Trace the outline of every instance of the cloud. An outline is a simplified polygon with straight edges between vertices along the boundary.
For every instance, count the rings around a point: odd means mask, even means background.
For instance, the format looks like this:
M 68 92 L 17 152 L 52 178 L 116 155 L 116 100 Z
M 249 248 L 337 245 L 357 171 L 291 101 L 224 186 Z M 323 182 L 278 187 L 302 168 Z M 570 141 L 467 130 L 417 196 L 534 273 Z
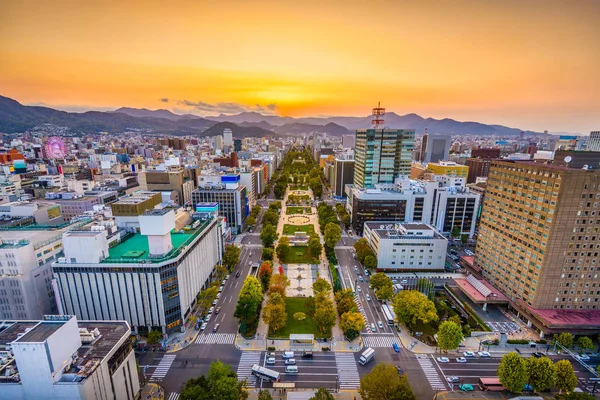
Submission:
M 170 102 L 169 101 L 169 99 L 167 98 L 161 98 L 160 101 L 166 103 Z
M 208 103 L 201 101 L 196 102 L 188 100 L 182 100 L 177 102 L 177 104 L 192 108 L 198 111 L 205 112 L 214 113 L 235 114 L 245 112 L 258 112 L 262 114 L 268 114 L 272 115 L 276 113 L 277 107 L 275 103 L 264 105 L 260 105 L 258 104 L 251 106 L 233 102 Z

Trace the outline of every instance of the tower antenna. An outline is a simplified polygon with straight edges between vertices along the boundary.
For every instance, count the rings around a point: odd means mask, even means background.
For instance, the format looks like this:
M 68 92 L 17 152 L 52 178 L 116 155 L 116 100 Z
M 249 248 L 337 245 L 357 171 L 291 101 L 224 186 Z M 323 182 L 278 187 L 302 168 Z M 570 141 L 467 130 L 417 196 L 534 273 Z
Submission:
M 385 114 L 385 108 L 380 107 L 380 102 L 378 102 L 378 107 L 374 108 L 372 113 L 373 117 L 372 122 L 372 126 L 374 129 L 383 128 L 384 121 L 383 117 Z

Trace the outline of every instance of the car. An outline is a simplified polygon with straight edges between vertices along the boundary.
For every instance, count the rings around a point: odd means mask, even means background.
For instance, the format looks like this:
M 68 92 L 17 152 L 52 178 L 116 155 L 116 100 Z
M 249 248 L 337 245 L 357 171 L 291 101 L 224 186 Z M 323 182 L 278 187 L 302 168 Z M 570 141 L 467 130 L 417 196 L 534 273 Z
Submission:
M 590 357 L 588 355 L 584 354 L 579 354 L 576 358 L 582 361 L 589 361 L 590 359 Z
M 251 266 L 253 262 L 252 261 L 251 259 L 248 263 L 248 265 L 250 265 Z
M 219 314 L 221 309 L 221 307 L 217 307 L 215 310 L 215 314 Z
M 296 360 L 293 358 L 289 358 L 291 359 L 286 359 L 285 361 L 285 365 L 294 365 L 296 364 Z
M 354 269 L 357 273 L 358 272 L 358 268 L 355 264 Z
M 272 358 L 270 357 L 274 358 L 276 357 L 276 353 L 274 352 L 267 352 L 266 357 L 268 358 Z
M 399 353 L 400 352 L 400 348 L 398 344 L 397 343 L 393 343 L 392 346 L 395 352 Z
M 363 275 L 359 275 L 359 280 L 360 282 L 364 282 L 364 280 L 362 276 Z
M 478 354 L 480 358 L 481 357 L 487 358 L 491 357 L 491 354 L 489 352 L 485 351 L 480 351 L 476 354 Z
M 205 318 L 204 320 L 205 322 L 209 322 L 212 314 L 208 314 Z
M 464 357 L 475 357 L 475 353 L 472 351 L 465 351 L 463 354 Z
M 212 306 L 216 306 L 217 304 L 217 300 L 215 299 L 214 301 L 213 299 Z
M 367 294 L 366 297 L 367 301 L 371 301 L 371 298 L 369 294 Z
M 450 361 L 449 358 L 445 357 L 438 357 L 437 360 L 438 362 L 443 363 L 448 363 Z
M 466 363 L 467 361 L 468 360 L 464 357 L 457 357 L 456 360 L 457 363 Z
M 408 280 L 404 279 L 399 282 L 403 285 L 404 285 L 408 284 Z
M 357 286 L 357 291 L 360 292 L 361 292 L 361 287 L 359 286 Z
M 465 254 L 467 254 L 469 256 L 474 256 L 474 254 L 471 250 L 467 249 L 464 250 Z
M 312 359 L 313 357 L 313 353 L 310 351 L 307 351 L 303 352 L 303 353 L 301 357 L 304 359 Z
M 238 270 L 235 276 L 237 277 L 235 278 L 239 278 L 239 277 L 241 274 L 240 270 L 239 272 Z
M 377 324 L 380 329 L 383 329 L 383 325 L 382 321 L 378 321 Z
M 371 330 L 372 332 L 376 332 L 376 328 L 374 323 L 371 323 L 370 328 L 371 326 Z
M 217 332 L 220 325 L 220 324 L 217 323 L 213 328 L 213 332 Z
M 365 275 L 368 276 L 370 275 L 369 271 L 366 269 L 365 270 Z
M 449 376 L 446 378 L 449 383 L 458 383 L 460 380 L 458 376 Z
M 397 280 L 395 279 L 391 279 L 391 281 L 393 284 L 397 284 Z
M 226 283 L 227 282 L 226 279 L 223 279 L 221 283 L 221 284 L 223 287 Z
M 222 284 L 219 288 L 219 293 L 220 293 L 224 290 L 224 286 Z
M 210 307 L 209 311 L 207 312 L 210 314 L 212 314 L 214 310 L 214 307 Z
M 474 390 L 472 385 L 470 384 L 460 384 L 459 387 L 460 390 L 463 391 L 472 391 Z
M 274 365 L 276 361 L 275 357 L 267 357 L 266 360 L 266 364 L 270 365 Z
M 229 273 L 227 276 L 226 274 L 225 280 L 228 280 L 230 277 Z
M 201 331 L 205 330 L 207 326 L 207 323 L 205 322 L 203 322 L 200 328 Z
M 536 352 L 532 353 L 532 356 L 536 358 L 546 357 L 545 356 L 545 354 L 541 352 Z
M 221 293 L 218 293 L 216 297 L 218 299 L 220 299 L 221 295 Z

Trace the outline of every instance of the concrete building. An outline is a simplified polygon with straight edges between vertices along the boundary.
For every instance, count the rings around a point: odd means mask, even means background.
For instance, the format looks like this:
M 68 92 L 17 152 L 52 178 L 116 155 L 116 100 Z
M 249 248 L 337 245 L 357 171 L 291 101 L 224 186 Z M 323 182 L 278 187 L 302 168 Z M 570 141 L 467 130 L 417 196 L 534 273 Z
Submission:
M 40 321 L 3 321 L 0 330 L 0 345 L 1 353 L 6 355 L 2 366 L 3 372 L 0 378 L 0 397 L 13 400 L 43 399 L 54 400 L 72 399 L 93 400 L 132 400 L 138 398 L 140 387 L 135 357 L 130 338 L 131 331 L 129 325 L 124 321 L 79 321 L 73 316 L 49 316 Z
M 588 151 L 600 152 L 600 131 L 592 131 L 589 138 L 587 148 Z
M 574 334 L 600 330 L 600 276 L 597 272 L 598 254 L 597 250 L 600 246 L 599 224 L 600 184 L 600 169 L 577 169 L 553 164 L 517 161 L 493 161 L 488 179 L 486 193 L 480 223 L 475 263 L 485 278 L 505 293 L 521 317 L 544 333 L 568 331 Z
M 261 174 L 262 170 L 259 168 L 245 168 L 239 173 L 240 177 L 240 184 L 245 186 L 247 190 L 248 202 L 248 206 L 250 210 L 256 203 L 256 201 L 261 193 L 260 188 Z
M 131 231 L 139 229 L 139 216 L 143 214 L 147 211 L 153 209 L 162 202 L 162 196 L 160 192 L 141 191 L 137 191 L 128 196 L 122 197 L 117 201 L 110 205 L 117 226 L 126 230 Z
M 427 171 L 433 173 L 437 175 L 441 175 L 461 177 L 467 178 L 468 174 L 468 167 L 463 165 L 457 164 L 456 162 L 444 161 L 439 162 L 431 162 L 427 164 Z
M 365 222 L 364 236 L 377 256 L 377 271 L 387 272 L 444 271 L 448 240 L 441 235 L 431 225 L 419 223 L 406 223 L 402 224 L 392 221 L 385 221 L 381 222 Z
M 355 163 L 353 159 L 344 159 L 336 158 L 333 164 L 333 173 L 331 174 L 333 178 L 333 183 L 330 179 L 330 183 L 333 191 L 333 195 L 339 197 L 346 197 L 345 192 L 345 186 L 353 183 L 354 177 L 354 171 Z
M 220 225 L 216 216 L 206 217 L 193 221 L 188 213 L 181 211 L 176 215 L 173 209 L 156 209 L 139 216 L 140 233 L 124 234 L 120 231 L 101 230 L 71 231 L 63 234 L 64 257 L 52 265 L 58 289 L 58 301 L 63 313 L 76 315 L 80 319 L 101 320 L 125 320 L 139 333 L 145 333 L 153 329 L 158 329 L 165 333 L 180 331 L 187 320 L 200 290 L 208 285 L 214 267 L 220 260 L 222 247 Z M 185 229 L 177 227 L 179 217 L 183 217 L 190 222 Z
M 55 203 L 60 205 L 62 214 L 65 220 L 69 221 L 75 217 L 83 215 L 88 211 L 93 211 L 95 206 L 101 205 L 100 199 L 96 196 L 83 196 L 70 192 L 50 192 L 45 194 L 45 199 L 50 200 Z
M 424 135 L 422 140 L 421 153 L 422 162 L 427 163 L 444 161 L 448 160 L 451 142 L 451 137 L 447 135 Z
M 389 129 L 364 129 L 356 131 L 354 187 L 373 188 L 376 183 L 393 183 L 398 176 L 409 176 L 412 159 L 415 131 L 411 130 Z
M 196 187 L 197 178 L 200 172 L 199 167 L 185 167 L 180 165 L 168 166 L 165 171 L 147 171 L 143 174 L 140 174 L 140 186 L 142 190 L 157 191 L 173 191 L 177 192 L 179 200 L 179 205 L 188 204 L 191 200 L 191 193 Z
M 223 142 L 224 146 L 231 147 L 233 144 L 232 130 L 228 128 L 225 128 L 223 131 Z

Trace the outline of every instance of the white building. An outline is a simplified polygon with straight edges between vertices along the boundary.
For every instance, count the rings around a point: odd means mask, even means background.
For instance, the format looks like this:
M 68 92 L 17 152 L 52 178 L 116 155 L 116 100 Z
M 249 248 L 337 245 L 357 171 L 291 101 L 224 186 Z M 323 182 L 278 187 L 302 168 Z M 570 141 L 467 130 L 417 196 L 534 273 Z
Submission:
M 223 142 L 224 146 L 228 146 L 229 147 L 233 146 L 233 143 L 232 130 L 228 128 L 225 128 L 223 131 Z
M 600 131 L 591 131 L 587 147 L 588 152 L 589 151 L 600 151 Z
M 94 320 L 126 320 L 138 334 L 157 328 L 164 333 L 182 330 L 198 294 L 202 288 L 207 287 L 215 265 L 220 261 L 222 245 L 221 225 L 215 216 L 193 221 L 188 213 L 181 211 L 176 216 L 173 209 L 153 209 L 139 216 L 139 233 L 129 233 L 118 237 L 117 244 L 110 247 L 109 243 L 117 236 L 106 230 L 71 231 L 63 234 L 64 256 L 51 266 L 57 283 L 57 302 L 63 313 L 76 315 L 79 319 Z
M 0 331 L 0 346 L 3 362 L 0 378 L 0 398 L 15 400 L 42 399 L 51 400 L 77 399 L 92 400 L 128 400 L 137 398 L 140 390 L 139 380 L 135 357 L 129 338 L 131 331 L 129 325 L 124 321 L 79 321 L 73 316 L 49 316 L 41 321 L 2 321 Z
M 427 224 L 411 223 L 400 224 L 393 222 L 365 222 L 364 236 L 377 256 L 377 270 L 384 272 L 436 271 L 444 271 L 448 240 L 439 234 L 433 226 Z

